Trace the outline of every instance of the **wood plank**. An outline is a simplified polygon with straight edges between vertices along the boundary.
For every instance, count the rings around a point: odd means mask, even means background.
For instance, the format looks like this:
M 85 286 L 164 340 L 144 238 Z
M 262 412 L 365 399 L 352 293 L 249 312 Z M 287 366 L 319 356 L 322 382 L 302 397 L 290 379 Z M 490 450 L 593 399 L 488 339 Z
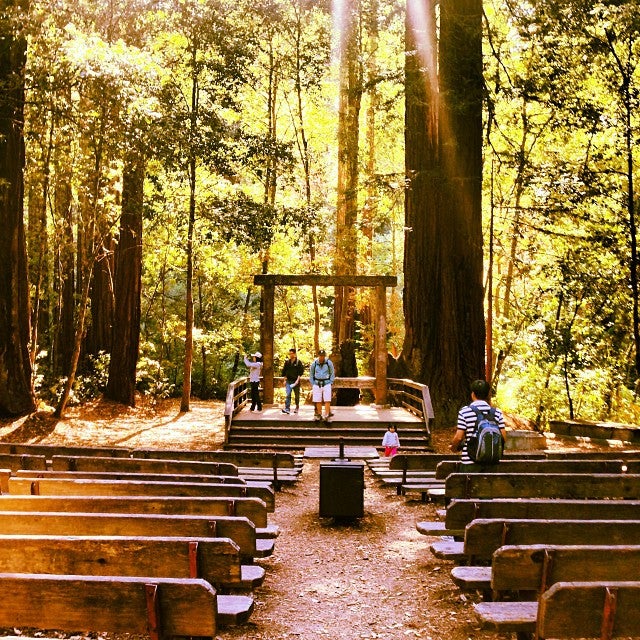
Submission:
M 624 473 L 637 474 L 640 470 L 640 460 L 628 461 L 620 459 L 586 460 L 575 459 L 555 460 L 511 460 L 503 459 L 496 465 L 464 464 L 459 461 L 444 461 L 438 464 L 436 471 L 436 478 L 443 479 L 453 473 L 583 473 L 607 473 L 611 474 Z
M 130 458 L 126 459 L 94 456 L 73 456 L 53 455 L 52 460 L 52 469 L 59 471 L 91 471 L 114 472 L 144 473 L 213 475 L 238 476 L 237 466 L 227 462 L 208 462 L 193 460 L 176 460 L 134 459 Z
M 114 481 L 101 480 L 41 479 L 35 479 L 19 477 L 13 477 L 9 479 L 10 494 L 53 495 L 130 495 L 203 497 L 255 497 L 264 501 L 268 512 L 273 512 L 275 508 L 275 493 L 270 486 L 257 484 L 243 485 L 158 482 Z
M 493 555 L 492 564 L 491 587 L 497 591 L 544 591 L 556 582 L 604 581 L 613 580 L 632 580 L 639 577 L 640 559 L 640 546 L 626 545 L 574 545 L 570 546 L 546 545 L 508 545 L 499 548 Z
M 0 535 L 0 573 L 33 573 L 71 575 L 137 576 L 183 578 L 202 578 L 216 587 L 243 587 L 239 546 L 229 538 L 113 536 Z
M 397 276 L 357 275 L 344 275 L 338 276 L 332 275 L 310 274 L 256 274 L 254 277 L 254 284 L 264 286 L 313 286 L 340 287 L 344 286 L 361 287 L 376 287 L 380 286 L 389 287 L 393 287 L 397 286 Z
M 232 451 L 210 450 L 199 451 L 193 450 L 153 449 L 133 449 L 132 458 L 186 461 L 197 461 L 211 463 L 226 463 L 241 467 L 267 468 L 272 469 L 275 463 L 278 469 L 293 468 L 299 466 L 294 455 L 290 453 L 271 452 Z
M 616 598 L 614 632 L 611 637 L 637 636 L 640 628 L 640 582 L 617 582 L 612 581 L 603 583 L 587 582 L 561 582 L 554 585 L 541 596 L 539 603 L 538 619 L 536 633 L 542 638 L 574 638 L 601 637 L 603 625 L 603 609 L 607 592 L 616 594 Z
M 538 519 L 580 519 L 584 520 L 599 519 L 618 520 L 637 519 L 640 512 L 640 501 L 630 500 L 581 500 L 559 499 L 530 499 L 495 499 L 491 500 L 453 499 L 447 507 L 445 519 L 446 527 L 456 531 L 463 529 L 475 518 Z
M 124 458 L 129 458 L 131 454 L 131 450 L 127 448 L 117 447 L 105 447 L 60 445 L 20 443 L 12 443 L 2 442 L 0 445 L 0 452 L 14 454 L 42 455 L 49 459 L 54 455 L 63 455 L 100 456 Z
M 633 545 L 640 544 L 640 520 L 516 520 L 494 519 L 475 519 L 468 525 L 465 532 L 464 551 L 468 558 L 490 560 L 494 552 L 503 545 L 551 544 L 564 545 L 587 544 Z
M 266 556 L 273 552 L 273 539 L 260 540 L 260 551 L 255 526 L 247 518 L 216 516 L 177 516 L 132 514 L 13 512 L 0 512 L 0 534 L 11 535 L 73 535 L 94 536 L 98 535 L 118 536 L 231 538 L 240 548 L 242 560 L 250 562 L 253 558 Z
M 8 469 L 15 473 L 19 469 L 42 470 L 47 470 L 47 458 L 43 455 L 22 454 L 0 453 L 0 469 Z
M 146 584 L 157 588 L 160 637 L 181 636 L 195 636 L 216 637 L 217 602 L 215 589 L 205 580 L 192 579 L 86 576 L 55 576 L 39 574 L 0 574 L 0 626 L 18 628 L 23 627 L 60 630 L 68 632 L 90 631 L 148 635 L 147 596 Z
M 512 474 L 494 473 L 490 474 L 470 473 L 455 473 L 448 476 L 445 482 L 445 495 L 449 498 L 488 498 L 505 497 L 594 499 L 613 498 L 640 499 L 640 474 L 540 474 L 532 473 Z
M 15 472 L 15 477 L 38 478 L 44 479 L 49 478 L 83 479 L 106 480 L 122 480 L 168 482 L 190 482 L 218 484 L 247 485 L 247 481 L 237 476 L 202 475 L 190 474 L 160 473 L 135 473 L 116 471 L 65 471 L 49 470 L 41 471 L 19 470 Z
M 42 496 L 20 495 L 1 495 L 0 500 L 0 511 L 65 512 L 109 513 L 162 515 L 233 516 L 246 517 L 257 528 L 264 528 L 268 527 L 266 504 L 258 498 L 208 497 L 102 496 Z
M 474 609 L 484 629 L 496 631 L 503 633 L 531 633 L 535 630 L 538 610 L 538 602 L 483 602 L 474 604 Z

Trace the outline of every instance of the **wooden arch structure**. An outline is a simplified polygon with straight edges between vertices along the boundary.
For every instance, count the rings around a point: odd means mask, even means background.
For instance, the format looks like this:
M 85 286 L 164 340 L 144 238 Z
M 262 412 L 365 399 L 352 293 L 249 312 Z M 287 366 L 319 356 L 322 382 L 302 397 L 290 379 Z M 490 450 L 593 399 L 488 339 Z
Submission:
M 308 274 L 304 275 L 289 275 L 261 274 L 254 276 L 254 284 L 262 286 L 263 313 L 261 319 L 261 330 L 263 349 L 263 396 L 265 405 L 273 403 L 274 395 L 274 371 L 273 367 L 274 345 L 274 303 L 276 286 L 312 286 L 337 287 L 372 287 L 376 290 L 374 315 L 375 321 L 375 342 L 374 346 L 375 378 L 374 396 L 377 405 L 387 405 L 387 357 L 386 334 L 387 329 L 386 316 L 386 288 L 397 286 L 397 276 L 379 276 L 351 275 L 339 276 Z

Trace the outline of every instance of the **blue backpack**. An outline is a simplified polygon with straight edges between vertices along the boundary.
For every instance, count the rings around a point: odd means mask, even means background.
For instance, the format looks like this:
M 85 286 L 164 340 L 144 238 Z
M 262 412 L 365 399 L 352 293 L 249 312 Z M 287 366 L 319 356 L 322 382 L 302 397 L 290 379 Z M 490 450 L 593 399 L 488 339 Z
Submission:
M 496 419 L 496 411 L 493 407 L 487 411 L 483 411 L 475 407 L 470 407 L 474 412 L 476 416 L 476 421 L 474 430 L 467 440 L 467 451 L 470 459 L 475 462 L 482 464 L 497 464 L 502 457 L 504 444 L 500 428 Z

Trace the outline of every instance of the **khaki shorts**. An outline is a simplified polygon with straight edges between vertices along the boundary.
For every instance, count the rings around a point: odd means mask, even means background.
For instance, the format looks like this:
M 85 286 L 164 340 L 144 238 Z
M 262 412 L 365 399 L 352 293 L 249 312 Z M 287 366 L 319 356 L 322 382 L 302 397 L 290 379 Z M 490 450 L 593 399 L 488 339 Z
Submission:
M 332 384 L 327 383 L 322 387 L 317 385 L 313 385 L 312 390 L 312 402 L 316 403 L 319 402 L 331 402 Z

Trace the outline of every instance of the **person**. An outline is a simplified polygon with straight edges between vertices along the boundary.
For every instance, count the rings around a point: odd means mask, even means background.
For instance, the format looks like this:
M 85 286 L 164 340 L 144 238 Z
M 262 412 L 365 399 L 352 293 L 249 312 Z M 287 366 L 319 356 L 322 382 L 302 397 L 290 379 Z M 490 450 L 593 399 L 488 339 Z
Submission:
M 335 370 L 332 361 L 326 357 L 326 350 L 320 350 L 317 357 L 313 362 L 310 368 L 310 381 L 312 388 L 312 400 L 315 406 L 315 410 L 314 419 L 318 420 L 331 418 L 334 414 L 330 410 L 332 387 L 335 377 Z M 325 408 L 325 414 L 323 417 L 323 403 Z
M 399 437 L 396 430 L 396 426 L 393 424 L 389 424 L 387 431 L 384 435 L 382 442 L 382 446 L 385 447 L 384 456 L 386 457 L 390 457 L 394 456 L 397 452 L 400 445 Z
M 476 423 L 476 415 L 471 407 L 475 407 L 481 411 L 487 411 L 492 407 L 489 403 L 490 393 L 490 386 L 488 382 L 481 379 L 473 381 L 470 388 L 472 403 L 461 408 L 458 414 L 456 432 L 451 443 L 451 451 L 456 452 L 461 450 L 461 463 L 466 464 L 472 464 L 473 462 L 469 456 L 467 449 L 467 443 L 469 436 L 473 433 Z M 495 412 L 495 417 L 504 441 L 506 440 L 506 434 L 504 418 L 502 411 L 496 407 Z
M 252 360 L 249 360 L 247 356 L 244 357 L 244 364 L 249 368 L 249 377 L 251 392 L 251 404 L 250 411 L 262 411 L 262 402 L 260 396 L 259 386 L 260 384 L 261 372 L 263 365 L 261 352 L 257 351 L 251 354 Z
M 289 415 L 291 406 L 291 396 L 293 391 L 295 399 L 295 404 L 294 413 L 299 413 L 300 397 L 300 387 L 301 377 L 304 371 L 304 365 L 297 357 L 297 352 L 295 348 L 290 348 L 288 357 L 283 366 L 281 374 L 285 379 L 285 387 L 286 391 L 285 406 L 282 410 L 282 412 Z

